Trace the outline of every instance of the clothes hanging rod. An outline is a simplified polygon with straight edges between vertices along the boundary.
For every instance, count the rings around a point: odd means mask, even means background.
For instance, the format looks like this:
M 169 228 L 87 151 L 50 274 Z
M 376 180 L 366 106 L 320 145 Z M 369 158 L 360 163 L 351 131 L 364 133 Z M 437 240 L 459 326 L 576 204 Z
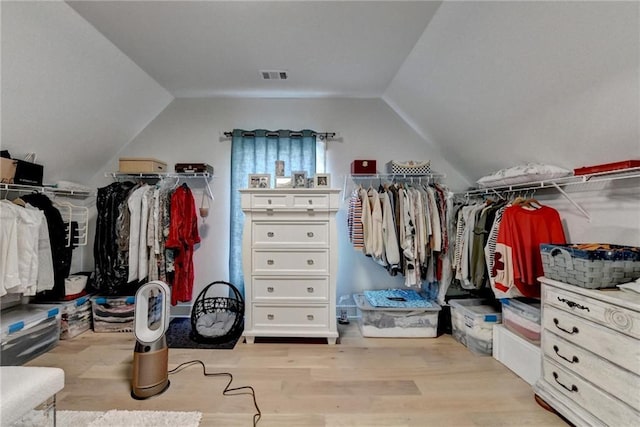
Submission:
M 312 135 L 317 136 L 321 140 L 333 140 L 339 137 L 338 133 L 334 132 L 312 132 Z M 222 133 L 225 139 L 231 139 L 234 133 L 230 131 L 226 131 Z M 267 137 L 275 137 L 279 136 L 279 132 L 274 131 L 272 132 L 267 132 L 265 133 Z M 302 132 L 290 132 L 290 136 L 295 137 L 302 137 Z M 255 132 L 247 131 L 243 132 L 243 136 L 255 136 Z

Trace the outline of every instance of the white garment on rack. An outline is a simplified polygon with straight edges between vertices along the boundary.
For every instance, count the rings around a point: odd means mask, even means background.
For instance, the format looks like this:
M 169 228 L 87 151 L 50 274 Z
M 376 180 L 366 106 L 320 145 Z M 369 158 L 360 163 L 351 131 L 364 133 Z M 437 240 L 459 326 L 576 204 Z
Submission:
M 386 265 L 386 262 L 383 262 L 384 250 L 384 240 L 382 228 L 382 207 L 380 201 L 379 193 L 375 189 L 370 188 L 367 193 L 371 210 L 371 240 L 370 244 L 371 248 L 371 254 L 374 259 L 383 265 Z
M 25 208 L 33 212 L 41 218 L 39 230 L 38 253 L 38 269 L 37 276 L 36 291 L 39 292 L 53 289 L 55 281 L 51 246 L 48 226 L 44 212 L 33 206 L 27 203 Z M 35 295 L 36 292 L 28 293 L 25 292 L 25 295 Z
M 140 226 L 138 253 L 138 279 L 142 280 L 148 277 L 148 269 L 149 255 L 147 237 L 149 214 L 149 208 L 150 202 L 153 192 L 153 188 L 150 186 L 146 186 L 142 194 L 141 201 Z
M 147 185 L 143 185 L 132 192 L 127 199 L 127 204 L 130 214 L 129 252 L 128 255 L 129 266 L 128 283 L 139 279 L 139 266 L 138 268 L 139 256 L 140 230 L 140 225 L 142 202 L 142 198 L 147 189 Z
M 371 235 L 372 229 L 372 225 L 371 208 L 367 192 L 364 188 L 360 188 L 359 192 L 359 196 L 361 200 L 362 204 L 362 214 L 361 221 L 363 230 L 364 242 L 363 250 L 366 255 L 371 255 L 373 251 L 373 244 Z
M 34 296 L 37 283 L 38 271 L 38 249 L 40 228 L 43 218 L 39 213 L 26 209 L 7 200 L 0 200 L 4 207 L 9 210 L 15 215 L 17 223 L 17 239 L 18 267 L 20 282 L 17 286 L 6 288 L 6 292 L 17 293 L 23 292 Z
M 380 194 L 383 207 L 383 239 L 387 263 L 393 267 L 399 268 L 400 258 L 398 243 L 394 220 L 394 214 L 391 205 L 390 197 L 388 192 Z
M 7 289 L 15 287 L 20 285 L 20 280 L 18 258 L 18 242 L 17 217 L 13 212 L 4 202 L 0 202 L 0 296 L 7 294 Z

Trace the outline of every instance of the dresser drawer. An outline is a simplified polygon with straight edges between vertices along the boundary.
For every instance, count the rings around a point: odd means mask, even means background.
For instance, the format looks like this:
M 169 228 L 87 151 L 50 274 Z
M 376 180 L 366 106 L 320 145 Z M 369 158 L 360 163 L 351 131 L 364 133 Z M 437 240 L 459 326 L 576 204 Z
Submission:
M 274 330 L 278 328 L 297 329 L 303 330 L 324 329 L 328 328 L 329 322 L 329 315 L 328 305 L 290 306 L 268 305 L 254 304 L 252 308 L 253 320 L 253 325 L 254 329 Z
M 291 206 L 291 196 L 288 194 L 251 194 L 251 207 L 254 208 L 263 209 L 286 208 Z
M 307 275 L 312 274 L 321 275 L 328 274 L 329 254 L 328 250 L 267 250 L 253 249 L 252 275 Z
M 613 304 L 588 297 L 549 286 L 544 286 L 544 303 L 557 307 L 570 312 L 578 316 L 588 319 L 636 338 L 640 338 L 640 313 L 617 306 Z
M 297 208 L 314 209 L 325 209 L 329 207 L 329 196 L 326 194 L 293 194 L 293 207 Z
M 559 392 L 590 412 L 608 426 L 626 426 L 637 425 L 640 413 L 624 403 L 612 397 L 594 385 L 584 380 L 545 357 L 543 360 L 543 376 L 546 382 Z
M 253 224 L 253 236 L 252 238 L 254 247 L 288 247 L 292 246 L 305 247 L 327 247 L 329 239 L 329 226 L 328 221 L 284 222 L 281 221 L 265 222 L 260 221 Z
M 635 409 L 640 411 L 640 377 L 611 363 L 592 353 L 565 340 L 554 334 L 546 331 L 543 339 L 542 348 L 546 357 L 572 372 L 579 375 L 593 384 L 603 385 L 607 392 L 626 403 Z
M 635 373 L 640 375 L 640 347 L 637 340 L 569 313 L 551 306 L 545 305 L 544 309 L 543 322 L 545 328 L 572 343 L 589 350 L 599 356 Z
M 329 294 L 329 279 L 326 277 L 314 278 L 280 277 L 281 278 L 261 278 L 255 277 L 252 279 L 253 291 L 253 301 L 258 302 L 303 302 L 324 303 L 328 302 Z

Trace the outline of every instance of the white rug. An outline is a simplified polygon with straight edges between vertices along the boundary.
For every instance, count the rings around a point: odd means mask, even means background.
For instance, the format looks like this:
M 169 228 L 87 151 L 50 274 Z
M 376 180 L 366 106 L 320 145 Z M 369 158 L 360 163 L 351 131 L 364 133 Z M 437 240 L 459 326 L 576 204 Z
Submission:
M 201 412 L 176 412 L 154 411 L 138 411 L 112 410 L 105 412 L 75 411 L 68 411 L 58 410 L 56 427 L 171 427 L 198 427 L 202 416 Z

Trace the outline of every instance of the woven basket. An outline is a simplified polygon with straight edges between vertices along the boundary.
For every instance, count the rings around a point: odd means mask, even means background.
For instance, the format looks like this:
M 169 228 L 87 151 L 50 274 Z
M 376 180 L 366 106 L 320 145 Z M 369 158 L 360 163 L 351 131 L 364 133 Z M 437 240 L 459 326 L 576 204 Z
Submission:
M 586 288 L 594 289 L 615 287 L 620 284 L 632 281 L 640 277 L 640 249 L 635 247 L 603 244 L 604 245 L 588 245 L 584 244 L 568 245 L 558 245 L 542 244 L 540 248 L 544 273 L 547 278 Z M 587 247 L 597 246 L 595 249 L 583 249 Z
M 430 161 L 391 161 L 387 164 L 388 166 L 389 173 L 395 174 L 418 175 L 427 175 L 431 173 L 431 168 Z
M 243 330 L 244 314 L 244 299 L 236 287 L 230 283 L 222 281 L 215 281 L 203 289 L 198 296 L 192 308 L 191 317 L 191 339 L 197 342 L 213 344 L 227 342 L 240 336 Z

